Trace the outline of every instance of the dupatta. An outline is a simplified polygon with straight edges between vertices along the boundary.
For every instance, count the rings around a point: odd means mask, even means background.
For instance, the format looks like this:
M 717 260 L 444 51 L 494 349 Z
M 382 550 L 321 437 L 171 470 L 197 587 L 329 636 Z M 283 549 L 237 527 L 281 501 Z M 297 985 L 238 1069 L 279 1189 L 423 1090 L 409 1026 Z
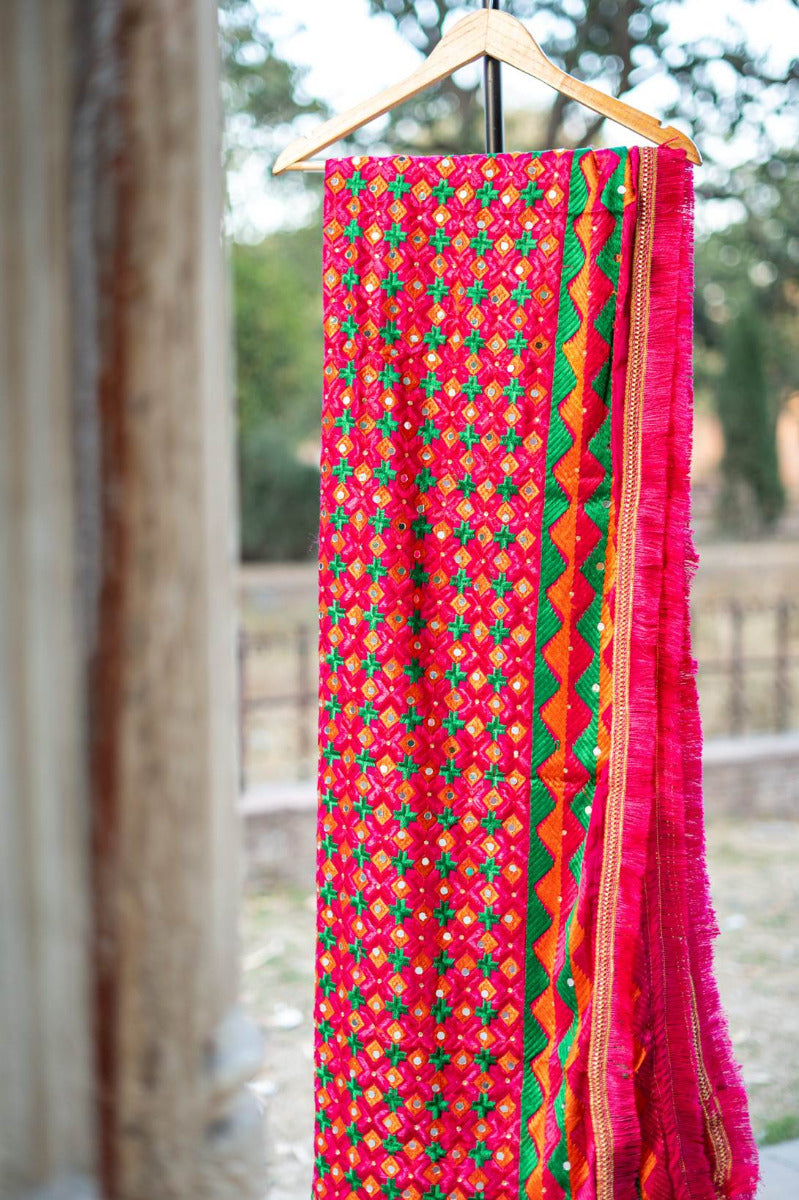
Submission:
M 700 730 L 689 635 L 688 591 L 695 560 L 689 529 L 692 297 L 692 178 L 682 151 L 632 148 L 458 157 L 329 160 L 325 180 L 323 264 L 325 342 L 320 543 L 320 721 L 314 1191 L 319 1200 L 525 1200 L 729 1200 L 754 1196 L 758 1168 L 742 1084 L 734 1063 L 712 971 L 713 918 L 704 859 Z

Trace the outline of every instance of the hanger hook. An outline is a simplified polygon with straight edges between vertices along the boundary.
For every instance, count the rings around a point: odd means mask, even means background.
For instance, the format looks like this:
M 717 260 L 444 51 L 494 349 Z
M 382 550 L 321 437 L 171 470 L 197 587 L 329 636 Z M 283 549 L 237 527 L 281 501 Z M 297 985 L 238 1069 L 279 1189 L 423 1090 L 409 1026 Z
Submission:
M 501 73 L 500 63 L 495 59 L 487 55 L 484 58 L 484 96 L 486 153 L 491 154 L 501 153 L 504 148 L 504 130 L 502 104 Z M 487 10 L 500 10 L 500 0 L 483 0 L 483 7 Z

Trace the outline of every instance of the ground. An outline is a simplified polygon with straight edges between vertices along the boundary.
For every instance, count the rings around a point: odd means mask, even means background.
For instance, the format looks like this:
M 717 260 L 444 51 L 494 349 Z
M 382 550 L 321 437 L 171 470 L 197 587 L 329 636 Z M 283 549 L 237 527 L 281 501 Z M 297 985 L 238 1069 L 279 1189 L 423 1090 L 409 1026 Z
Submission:
M 748 1089 L 755 1132 L 761 1144 L 799 1137 L 799 1008 L 795 1001 L 799 971 L 799 822 L 734 822 L 717 820 L 709 827 L 709 860 L 714 897 L 721 931 L 717 944 L 717 972 L 734 1044 Z M 266 1047 L 265 1069 L 255 1085 L 265 1104 L 270 1156 L 270 1200 L 305 1200 L 309 1195 L 312 1152 L 312 1020 L 314 898 L 310 879 L 308 890 L 247 895 L 243 908 L 244 1000 L 265 1033 Z M 791 1200 L 783 1186 L 776 1195 Z

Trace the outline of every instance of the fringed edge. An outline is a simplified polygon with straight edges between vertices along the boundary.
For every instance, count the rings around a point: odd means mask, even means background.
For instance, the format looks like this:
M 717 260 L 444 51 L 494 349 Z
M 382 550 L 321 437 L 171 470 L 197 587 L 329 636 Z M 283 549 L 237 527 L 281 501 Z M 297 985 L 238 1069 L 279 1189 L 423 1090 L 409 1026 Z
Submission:
M 660 396 L 670 390 L 669 358 L 663 354 L 662 333 L 668 326 L 676 279 L 668 281 L 659 266 L 663 253 L 650 227 L 645 261 L 635 268 L 627 375 L 642 367 L 640 399 L 628 394 L 627 403 L 640 403 L 640 441 L 636 458 L 625 447 L 625 431 L 620 431 L 618 442 L 618 473 L 624 487 L 624 473 L 637 472 L 639 488 L 635 518 L 632 606 L 627 694 L 629 725 L 625 742 L 615 744 L 613 753 L 627 755 L 621 865 L 617 894 L 615 936 L 611 951 L 615 963 L 611 1036 L 613 1052 L 608 1061 L 607 1091 L 613 1131 L 613 1197 L 625 1200 L 635 1193 L 640 1175 L 642 1142 L 635 1092 L 635 968 L 639 957 L 644 886 L 648 857 L 649 833 L 655 793 L 655 730 L 657 722 L 658 612 L 662 576 L 665 498 L 667 481 L 663 451 L 670 415 Z M 640 153 L 637 235 L 641 239 L 653 217 L 651 192 L 644 173 L 655 170 L 656 196 L 661 184 L 662 157 L 653 150 L 644 148 Z M 634 314 L 636 303 L 647 305 L 646 322 L 637 332 Z M 600 1177 L 598 1195 L 605 1196 Z M 614 623 L 614 639 L 621 633 Z M 620 541 L 619 557 L 625 552 Z
M 692 290 L 685 286 L 680 297 L 678 368 L 675 413 L 675 472 L 679 487 L 674 531 L 681 531 L 684 552 L 682 600 L 684 632 L 680 681 L 682 724 L 683 781 L 685 804 L 685 837 L 687 857 L 688 937 L 698 1013 L 700 1047 L 720 1109 L 720 1117 L 730 1149 L 730 1167 L 723 1194 L 733 1200 L 753 1200 L 760 1179 L 758 1154 L 752 1130 L 742 1073 L 736 1061 L 716 981 L 714 966 L 714 942 L 718 932 L 706 863 L 706 847 L 702 782 L 702 735 L 696 681 L 696 663 L 691 650 L 690 615 L 690 592 L 698 561 L 691 526 L 690 470 L 693 428 L 692 353 Z M 693 280 L 693 240 L 688 238 L 684 253 L 686 282 Z M 693 194 L 688 184 L 686 203 L 689 221 L 692 215 Z
M 621 253 L 611 367 L 611 393 L 612 495 L 616 513 L 619 505 L 618 451 L 619 429 L 622 422 L 628 352 L 631 263 L 636 220 L 636 204 L 633 198 L 623 212 Z M 586 935 L 575 955 L 575 964 L 588 980 L 594 981 L 596 957 L 596 915 L 603 860 L 604 826 L 608 797 L 608 765 L 606 761 L 597 778 L 591 820 L 587 831 L 578 903 L 578 919 Z M 570 1089 L 581 1105 L 581 1119 L 573 1134 L 579 1152 L 584 1156 L 588 1169 L 586 1178 L 575 1192 L 574 1200 L 596 1200 L 596 1149 L 591 1111 L 588 1069 L 593 1018 L 593 995 L 582 1016 L 576 1053 L 569 1071 Z M 629 152 L 630 178 L 637 181 L 638 163 L 638 148 L 632 147 Z M 611 582 L 608 593 L 611 622 L 615 619 L 615 583 Z M 605 650 L 607 666 L 612 667 L 612 640 Z
M 713 973 L 712 944 L 715 929 L 705 865 L 701 791 L 701 741 L 693 661 L 690 656 L 688 586 L 696 558 L 690 536 L 690 462 L 692 410 L 692 295 L 693 273 L 691 169 L 680 152 L 660 150 L 650 285 L 650 329 L 646 367 L 641 470 L 646 486 L 639 508 L 634 628 L 644 660 L 634 657 L 632 713 L 642 722 L 630 730 L 631 746 L 658 731 L 654 786 L 653 860 L 647 866 L 647 897 L 657 897 L 657 907 L 648 906 L 648 953 L 659 977 L 647 996 L 653 1040 L 657 1117 L 672 1194 L 694 1200 L 752 1200 L 757 1186 L 757 1157 L 748 1120 L 745 1093 L 734 1061 Z M 632 1183 L 631 1161 L 617 1163 L 617 1197 Z M 649 659 L 656 655 L 655 724 L 651 718 Z M 659 612 L 658 628 L 650 643 L 641 640 L 651 628 L 650 606 Z M 636 837 L 635 879 L 637 883 L 640 843 Z M 646 797 L 634 800 L 643 815 Z
M 651 285 L 653 327 L 646 369 L 647 395 L 653 397 L 646 425 L 648 450 L 657 456 L 662 485 L 660 522 L 662 529 L 658 624 L 654 648 L 657 658 L 656 766 L 653 821 L 647 874 L 645 935 L 649 974 L 646 1003 L 652 1034 L 651 1057 L 655 1093 L 647 1098 L 656 1111 L 654 1125 L 662 1138 L 661 1175 L 665 1169 L 673 1195 L 698 1200 L 716 1200 L 717 1192 L 709 1165 L 704 1116 L 698 1088 L 698 1065 L 694 1049 L 690 965 L 686 954 L 687 904 L 686 888 L 685 805 L 682 771 L 680 677 L 684 636 L 685 578 L 680 498 L 686 483 L 677 409 L 690 409 L 692 271 L 689 251 L 692 237 L 691 170 L 681 154 L 670 153 L 660 158 Z M 641 469 L 652 469 L 648 460 Z

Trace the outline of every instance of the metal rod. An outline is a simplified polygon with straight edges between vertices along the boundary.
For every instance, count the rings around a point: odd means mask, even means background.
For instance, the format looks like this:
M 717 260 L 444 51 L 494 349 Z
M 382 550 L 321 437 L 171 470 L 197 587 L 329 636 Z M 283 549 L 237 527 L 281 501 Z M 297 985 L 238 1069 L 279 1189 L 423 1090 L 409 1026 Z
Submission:
M 504 148 L 504 136 L 501 82 L 501 67 L 499 61 L 489 56 L 484 56 L 484 88 L 485 110 L 486 150 L 489 154 L 501 153 Z M 484 0 L 484 8 L 499 10 L 499 0 Z

